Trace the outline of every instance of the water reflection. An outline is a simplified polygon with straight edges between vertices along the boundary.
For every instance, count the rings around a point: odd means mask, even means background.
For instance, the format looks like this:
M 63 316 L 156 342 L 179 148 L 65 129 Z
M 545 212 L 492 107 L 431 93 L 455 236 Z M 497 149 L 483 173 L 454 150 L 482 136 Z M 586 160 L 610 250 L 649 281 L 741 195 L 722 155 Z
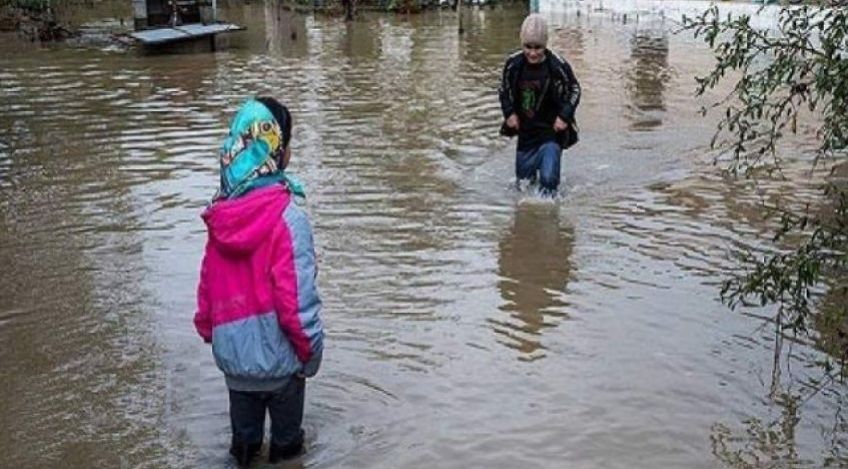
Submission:
M 768 387 L 768 395 L 763 398 L 766 416 L 748 415 L 738 423 L 717 422 L 712 429 L 711 435 L 713 454 L 729 467 L 739 468 L 760 467 L 846 467 L 848 463 L 848 421 L 843 413 L 845 401 L 844 383 L 848 353 L 848 279 L 843 272 L 824 269 L 824 288 L 813 296 L 817 307 L 811 312 L 814 330 L 811 344 L 793 335 L 772 320 L 763 320 L 762 331 L 771 336 L 769 343 L 773 357 L 770 380 L 762 380 L 763 394 Z M 769 186 L 769 194 L 773 197 L 788 191 L 781 203 L 790 204 L 808 198 L 819 213 L 832 212 L 835 201 L 809 194 L 820 189 L 820 184 L 799 184 L 801 178 L 795 177 L 788 188 L 783 180 L 764 180 L 763 185 Z M 742 204 L 727 215 L 756 228 L 768 236 L 776 230 L 774 217 L 744 206 L 758 200 L 749 194 L 753 191 L 736 189 L 727 199 L 741 199 Z M 778 309 L 772 308 L 763 315 L 752 313 L 758 320 L 776 316 Z M 808 163 L 796 163 L 787 173 L 798 171 Z M 837 177 L 841 168 L 836 166 L 834 172 L 824 171 L 828 175 Z M 757 212 L 756 216 L 734 216 L 747 211 Z
M 631 102 L 629 110 L 631 120 L 630 129 L 639 131 L 650 130 L 660 126 L 666 109 L 664 101 L 664 93 L 671 75 L 668 62 L 669 46 L 666 29 L 662 26 L 655 28 L 637 29 L 630 41 L 631 52 L 629 68 L 625 74 L 627 79 L 625 89 Z
M 738 468 L 783 467 L 813 467 L 813 461 L 800 459 L 796 439 L 796 429 L 801 420 L 799 397 L 786 394 L 778 397 L 775 403 L 781 414 L 774 420 L 768 422 L 756 417 L 751 417 L 743 421 L 744 430 L 735 433 L 733 429 L 719 422 L 713 426 L 710 437 L 712 450 L 717 459 L 727 467 Z
M 575 74 L 579 73 L 582 68 L 584 51 L 585 51 L 585 39 L 583 29 L 577 25 L 567 25 L 562 27 L 557 28 L 550 41 L 552 50 L 563 55 L 566 60 L 571 64 Z M 580 80 L 579 74 L 576 79 Z
M 559 205 L 540 203 L 522 203 L 517 206 L 512 225 L 499 244 L 498 272 L 499 276 L 498 287 L 504 303 L 499 307 L 509 317 L 489 319 L 494 332 L 500 336 L 499 341 L 518 351 L 522 360 L 534 360 L 544 356 L 541 334 L 544 329 L 554 326 L 567 315 L 563 310 L 567 303 L 565 299 L 565 288 L 572 274 L 571 257 L 574 240 L 573 230 L 567 222 L 560 220 Z
M 266 49 L 270 55 L 286 57 L 303 57 L 307 52 L 308 48 L 305 16 L 297 13 L 288 5 L 281 1 L 265 1 L 264 6 L 264 17 L 265 21 Z
M 146 57 L 138 63 L 130 63 L 131 67 L 127 72 L 135 75 L 134 79 L 140 82 L 138 89 L 143 95 L 146 90 L 150 95 L 133 104 L 136 110 L 152 112 L 177 119 L 179 124 L 191 118 L 192 113 L 185 110 L 198 109 L 220 71 L 216 54 L 197 54 L 166 55 L 155 57 Z M 187 130 L 192 128 L 182 125 L 173 129 Z
M 819 346 L 829 354 L 841 360 L 840 366 L 845 367 L 848 360 L 848 278 L 844 276 L 832 280 L 824 297 L 820 302 L 820 310 L 821 314 L 817 316 L 815 325 L 820 334 L 819 341 Z
M 826 374 L 812 378 L 804 376 L 804 372 L 817 373 L 819 368 L 807 368 L 802 374 L 789 376 L 776 386 L 781 389 L 761 402 L 765 407 L 766 417 L 758 416 L 759 412 L 748 415 L 737 423 L 716 422 L 711 428 L 710 437 L 712 451 L 715 457 L 727 467 L 738 468 L 785 467 L 845 467 L 848 462 L 848 420 L 843 414 L 844 396 L 834 384 L 840 380 L 838 376 Z M 799 360 L 790 353 L 784 356 L 785 371 L 791 372 L 792 368 L 787 362 Z
M 502 66 L 504 58 L 508 52 L 516 50 L 520 47 L 518 33 L 524 16 L 515 12 L 511 14 L 504 14 L 504 11 L 493 11 L 481 8 L 472 10 L 471 14 L 465 13 L 466 28 L 461 38 L 458 38 L 454 47 L 461 49 L 463 61 L 461 65 L 474 66 L 474 57 L 492 57 Z M 499 73 L 499 69 L 494 70 Z
M 344 56 L 354 64 L 363 61 L 372 61 L 378 59 L 379 55 L 379 46 L 376 39 L 380 36 L 374 34 L 372 26 L 366 22 L 356 21 L 346 21 L 344 24 L 344 33 L 342 37 L 342 45 L 341 49 Z

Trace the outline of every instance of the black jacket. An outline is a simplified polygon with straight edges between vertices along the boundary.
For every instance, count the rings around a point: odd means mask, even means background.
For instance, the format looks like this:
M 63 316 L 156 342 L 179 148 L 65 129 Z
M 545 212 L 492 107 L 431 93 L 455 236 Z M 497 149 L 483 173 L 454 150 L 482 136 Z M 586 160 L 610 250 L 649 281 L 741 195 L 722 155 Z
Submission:
M 559 118 L 573 126 L 575 122 L 575 112 L 580 100 L 581 88 L 570 66 L 566 60 L 546 48 L 544 63 L 548 68 L 548 75 L 550 82 L 547 87 L 546 99 L 553 99 Z M 499 90 L 499 96 L 504 120 L 516 111 L 516 105 L 515 100 L 518 93 L 518 82 L 521 72 L 526 64 L 526 58 L 521 50 L 512 54 L 506 61 Z

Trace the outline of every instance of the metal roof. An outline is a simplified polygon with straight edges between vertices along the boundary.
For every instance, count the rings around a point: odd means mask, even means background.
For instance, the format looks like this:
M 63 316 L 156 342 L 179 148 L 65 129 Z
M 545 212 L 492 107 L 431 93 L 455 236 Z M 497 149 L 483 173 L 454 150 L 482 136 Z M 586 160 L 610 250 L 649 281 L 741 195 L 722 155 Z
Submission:
M 168 27 L 131 32 L 129 35 L 147 45 L 159 44 L 193 38 L 234 31 L 243 30 L 244 28 L 235 24 L 225 23 L 218 23 L 205 25 L 199 23 L 195 24 L 187 24 L 175 27 Z

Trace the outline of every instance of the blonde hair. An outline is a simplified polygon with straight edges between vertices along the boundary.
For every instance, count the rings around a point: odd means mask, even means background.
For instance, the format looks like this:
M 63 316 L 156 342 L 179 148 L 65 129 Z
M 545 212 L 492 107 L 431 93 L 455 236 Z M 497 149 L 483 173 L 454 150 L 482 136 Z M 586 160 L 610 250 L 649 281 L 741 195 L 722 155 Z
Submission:
M 533 13 L 526 17 L 522 24 L 520 32 L 520 39 L 523 44 L 536 44 L 546 46 L 547 44 L 547 24 L 543 16 L 537 13 Z

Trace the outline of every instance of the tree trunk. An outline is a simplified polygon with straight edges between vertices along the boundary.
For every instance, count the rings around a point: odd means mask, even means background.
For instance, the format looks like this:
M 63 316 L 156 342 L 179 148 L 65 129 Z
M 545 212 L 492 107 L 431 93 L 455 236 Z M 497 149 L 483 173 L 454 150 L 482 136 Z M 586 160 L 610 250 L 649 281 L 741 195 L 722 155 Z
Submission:
M 352 21 L 354 17 L 355 0 L 343 0 L 343 4 L 345 9 L 345 21 Z
M 458 33 L 463 35 L 464 31 L 463 23 L 462 4 L 462 0 L 456 0 L 456 7 L 458 19 Z

